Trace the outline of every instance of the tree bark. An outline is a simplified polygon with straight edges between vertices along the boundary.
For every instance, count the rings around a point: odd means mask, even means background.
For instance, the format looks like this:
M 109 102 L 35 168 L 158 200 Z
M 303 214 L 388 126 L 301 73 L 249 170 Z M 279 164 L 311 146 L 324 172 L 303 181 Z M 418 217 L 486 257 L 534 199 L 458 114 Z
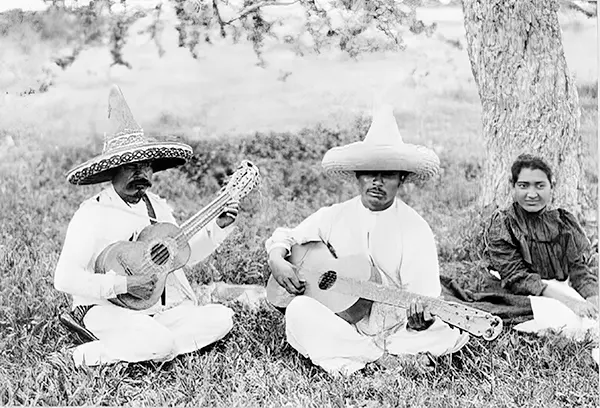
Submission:
M 576 86 L 568 70 L 564 54 L 558 17 L 559 3 L 555 0 L 462 0 L 469 58 L 482 105 L 483 134 L 487 156 L 483 168 L 483 176 L 480 203 L 481 208 L 489 210 L 498 207 L 504 207 L 511 202 L 509 179 L 510 166 L 518 154 L 526 152 L 542 156 L 554 171 L 556 183 L 553 205 L 565 208 L 580 217 L 586 206 L 586 195 L 583 184 L 583 170 L 580 165 L 583 147 L 579 130 L 580 118 L 580 108 Z

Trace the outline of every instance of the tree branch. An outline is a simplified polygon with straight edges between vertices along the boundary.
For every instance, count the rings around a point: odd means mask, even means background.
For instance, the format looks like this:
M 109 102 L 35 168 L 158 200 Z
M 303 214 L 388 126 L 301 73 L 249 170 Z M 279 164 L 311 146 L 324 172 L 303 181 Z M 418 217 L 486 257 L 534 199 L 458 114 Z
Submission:
M 578 11 L 585 15 L 589 18 L 597 17 L 597 0 L 561 0 L 560 3 L 564 6 L 571 9 Z M 590 6 L 592 8 L 587 8 L 581 5 L 582 2 Z
M 272 6 L 288 6 L 293 4 L 298 3 L 299 0 L 296 0 L 287 2 L 283 1 L 265 1 L 251 5 L 242 10 L 238 16 L 234 18 L 223 23 L 225 25 L 230 24 L 233 22 L 241 19 L 247 15 L 263 7 Z M 215 1 L 213 0 L 213 5 Z
M 217 19 L 218 23 L 220 27 L 220 33 L 223 38 L 227 37 L 226 36 L 226 33 L 224 28 L 225 24 L 220 14 L 217 3 L 217 0 L 213 0 L 213 10 Z

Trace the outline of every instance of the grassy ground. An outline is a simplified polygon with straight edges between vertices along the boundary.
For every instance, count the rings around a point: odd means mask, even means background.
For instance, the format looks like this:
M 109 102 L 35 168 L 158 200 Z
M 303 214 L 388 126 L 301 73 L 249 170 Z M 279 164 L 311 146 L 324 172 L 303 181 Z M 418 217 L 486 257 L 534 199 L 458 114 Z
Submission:
M 68 297 L 53 290 L 52 277 L 68 221 L 80 202 L 100 187 L 73 187 L 64 182 L 64 171 L 100 151 L 108 78 L 92 71 L 106 63 L 101 50 L 91 50 L 79 64 L 57 76 L 55 88 L 43 94 L 18 97 L 13 91 L 35 77 L 24 73 L 23 56 L 14 48 L 2 47 L 22 79 L 10 81 L 11 90 L 0 106 L 0 313 L 0 405 L 162 405 L 221 406 L 484 407 L 597 407 L 598 373 L 590 354 L 591 341 L 571 342 L 556 336 L 540 339 L 507 330 L 493 343 L 474 339 L 458 354 L 440 359 L 433 372 L 425 372 L 408 361 L 396 372 L 373 365 L 347 378 L 333 378 L 312 365 L 285 343 L 282 317 L 265 305 L 254 312 L 236 304 L 235 327 L 228 337 L 208 349 L 180 357 L 164 365 L 146 363 L 80 370 L 73 368 L 68 351 L 73 341 L 56 319 L 69 305 Z M 436 235 L 443 273 L 461 276 L 461 280 L 476 283 L 483 273 L 473 243 L 473 204 L 477 196 L 480 165 L 484 159 L 480 140 L 479 103 L 470 75 L 465 51 L 449 46 L 441 37 L 420 40 L 423 45 L 396 55 L 371 55 L 352 62 L 339 55 L 295 59 L 282 52 L 272 51 L 272 66 L 263 71 L 253 66 L 251 51 L 226 54 L 208 49 L 206 59 L 196 63 L 176 50 L 159 62 L 148 45 L 131 54 L 138 67 L 131 72 L 112 72 L 128 98 L 136 117 L 151 134 L 169 131 L 186 139 L 194 146 L 195 160 L 183 168 L 157 174 L 156 191 L 170 199 L 182 221 L 210 200 L 224 174 L 242 158 L 252 159 L 260 168 L 265 180 L 260 190 L 243 203 L 239 229 L 216 253 L 192 271 L 189 279 L 196 285 L 218 280 L 236 283 L 265 283 L 266 272 L 263 242 L 277 225 L 294 225 L 317 208 L 352 196 L 352 188 L 323 178 L 317 164 L 327 147 L 360 139 L 368 124 L 361 116 L 373 96 L 384 89 L 392 95 L 400 128 L 407 140 L 426 144 L 437 150 L 443 164 L 443 175 L 422 188 L 403 190 L 402 197 L 429 221 Z M 565 21 L 565 51 L 578 80 L 582 104 L 582 131 L 591 154 L 586 158 L 586 179 L 590 187 L 597 190 L 597 79 L 590 77 L 590 60 L 581 35 L 590 35 L 590 25 Z M 453 20 L 441 25 L 440 35 L 461 40 L 460 24 Z M 283 61 L 294 71 L 285 82 L 276 78 Z

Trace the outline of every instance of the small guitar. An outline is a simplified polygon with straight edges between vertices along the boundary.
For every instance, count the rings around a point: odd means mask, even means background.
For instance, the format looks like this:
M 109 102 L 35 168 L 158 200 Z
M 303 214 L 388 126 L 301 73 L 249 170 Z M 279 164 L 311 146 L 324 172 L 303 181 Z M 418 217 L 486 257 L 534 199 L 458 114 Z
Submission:
M 153 306 L 160 298 L 165 286 L 167 277 L 170 273 L 184 266 L 190 258 L 191 252 L 189 240 L 210 222 L 219 216 L 223 211 L 227 202 L 233 199 L 239 200 L 244 197 L 259 183 L 260 179 L 258 168 L 249 161 L 243 161 L 222 190 L 211 202 L 179 227 L 170 223 L 158 223 L 148 226 L 141 231 L 137 241 L 119 241 L 110 245 L 101 252 L 95 263 L 95 273 L 105 273 L 112 270 L 118 274 L 126 276 L 156 274 L 158 278 L 152 293 L 148 298 L 141 298 L 128 293 L 120 294 L 115 298 L 109 299 L 115 305 L 135 310 L 142 310 Z
M 364 317 L 370 310 L 369 302 L 375 301 L 407 309 L 412 300 L 417 299 L 428 305 L 431 313 L 450 325 L 487 340 L 493 340 L 502 332 L 503 323 L 499 317 L 461 304 L 449 303 L 439 299 L 419 295 L 396 288 L 381 285 L 381 277 L 367 255 L 357 254 L 338 258 L 334 258 L 325 244 L 318 242 L 311 242 L 301 245 L 293 245 L 289 262 L 298 267 L 299 274 L 306 282 L 304 294 L 317 300 L 348 322 L 355 323 Z M 267 284 L 267 299 L 273 306 L 285 308 L 295 296 L 287 292 L 271 275 Z

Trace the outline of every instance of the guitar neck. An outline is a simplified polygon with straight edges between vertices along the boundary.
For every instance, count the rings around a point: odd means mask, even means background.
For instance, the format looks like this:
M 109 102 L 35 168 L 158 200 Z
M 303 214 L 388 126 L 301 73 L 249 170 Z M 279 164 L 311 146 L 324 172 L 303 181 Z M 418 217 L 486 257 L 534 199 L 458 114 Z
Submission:
M 197 213 L 180 226 L 180 232 L 176 238 L 179 241 L 187 242 L 196 234 L 210 222 L 219 216 L 223 211 L 227 203 L 233 199 L 239 200 L 248 194 L 258 183 L 260 179 L 258 169 L 249 161 L 243 160 L 229 180 L 227 184 L 211 202 Z
M 230 199 L 229 194 L 225 191 L 223 191 L 206 206 L 181 225 L 181 231 L 177 237 L 178 240 L 183 240 L 188 241 L 210 222 L 219 216 L 223 210 L 226 204 Z
M 337 278 L 329 290 L 331 290 L 353 296 L 404 308 L 408 308 L 412 300 L 419 300 L 428 305 L 431 313 L 447 323 L 451 324 L 477 336 L 481 336 L 487 340 L 492 340 L 498 336 L 502 330 L 503 325 L 501 318 L 465 305 L 451 304 L 435 298 L 419 295 L 396 288 L 383 286 L 370 281 L 361 281 L 337 276 Z
M 408 308 L 411 302 L 415 300 L 419 300 L 428 305 L 431 313 L 436 315 L 443 314 L 446 310 L 446 303 L 438 299 L 413 293 L 396 288 L 379 285 L 369 281 L 359 281 L 338 276 L 334 285 L 331 289 L 345 294 L 359 296 L 363 298 L 404 308 Z

